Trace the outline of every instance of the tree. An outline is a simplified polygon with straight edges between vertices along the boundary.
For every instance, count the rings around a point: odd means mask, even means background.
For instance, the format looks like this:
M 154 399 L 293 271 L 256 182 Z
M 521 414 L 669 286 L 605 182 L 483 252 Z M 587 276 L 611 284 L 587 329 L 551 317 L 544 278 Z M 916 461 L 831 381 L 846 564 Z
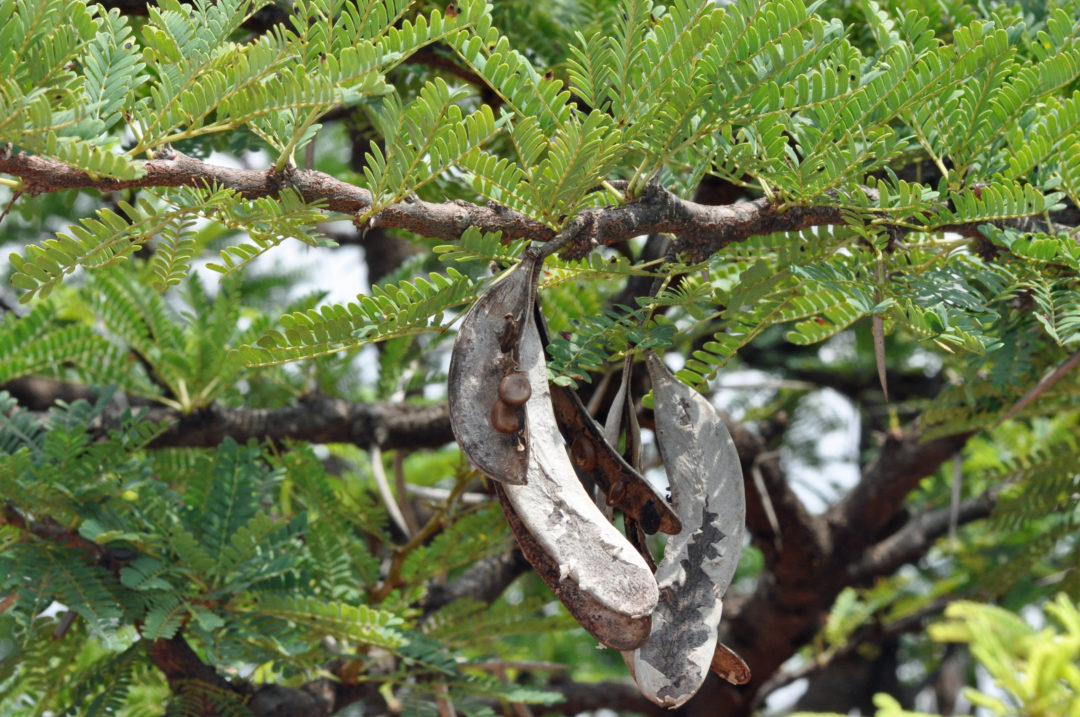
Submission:
M 411 713 L 600 709 L 665 714 L 638 694 L 613 651 L 597 652 L 528 568 L 482 480 L 454 444 L 443 385 L 456 320 L 531 243 L 555 247 L 540 280 L 550 381 L 573 388 L 597 412 L 612 403 L 624 358 L 666 352 L 681 380 L 709 395 L 729 372 L 756 369 L 770 380 L 738 406 L 721 393 L 745 478 L 749 544 L 724 607 L 719 638 L 746 659 L 753 678 L 737 688 L 712 677 L 680 714 L 749 714 L 782 684 L 808 677 L 805 709 L 873 708 L 895 709 L 930 691 L 947 713 L 971 667 L 965 648 L 928 642 L 924 629 L 954 599 L 969 598 L 1018 610 L 1060 592 L 1079 598 L 1076 488 L 1080 246 L 1080 7 L 1075 3 L 747 0 L 721 5 L 693 0 L 521 3 L 298 0 L 290 6 L 235 0 L 156 3 L 0 0 L 0 242 L 12 245 L 0 338 L 0 699 L 3 714 L 330 714 L 351 705 Z M 291 292 L 299 277 L 255 261 L 297 240 L 339 263 L 343 246 L 361 246 L 372 291 L 345 305 Z M 858 410 L 858 480 L 829 495 L 821 445 L 823 389 Z M 965 644 L 986 637 L 986 625 L 1008 625 L 1018 650 L 1038 647 L 1013 620 L 968 606 L 931 634 Z M 828 504 L 813 514 L 790 471 L 797 458 Z M 642 369 L 628 377 L 641 425 L 655 425 Z M 999 680 L 1026 663 L 978 648 Z M 1062 597 L 1052 609 L 1068 630 L 1076 610 Z M 213 251 L 216 285 L 196 270 Z

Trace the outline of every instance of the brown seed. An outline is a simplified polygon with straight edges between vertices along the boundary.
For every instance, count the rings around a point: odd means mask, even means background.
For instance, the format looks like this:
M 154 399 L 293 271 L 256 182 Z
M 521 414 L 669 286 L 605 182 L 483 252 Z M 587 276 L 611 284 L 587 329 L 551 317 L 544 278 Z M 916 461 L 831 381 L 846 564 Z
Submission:
M 585 471 L 592 471 L 596 466 L 597 459 L 596 450 L 592 442 L 583 436 L 579 435 L 574 440 L 571 446 L 571 458 L 574 465 L 579 469 Z
M 498 386 L 498 394 L 501 400 L 512 406 L 519 406 L 525 404 L 531 396 L 531 386 L 527 374 L 523 372 L 514 372 L 505 376 L 500 382 Z
M 501 400 L 496 400 L 491 410 L 490 419 L 492 425 L 497 431 L 508 434 L 516 433 L 519 429 L 521 425 L 515 408 Z
M 660 522 L 660 515 L 654 503 L 651 501 L 646 503 L 641 512 L 640 520 L 640 524 L 645 533 L 649 535 L 655 534 L 659 528 Z
M 626 485 L 622 480 L 618 480 L 611 487 L 608 492 L 606 503 L 610 506 L 617 505 L 624 496 L 626 492 Z

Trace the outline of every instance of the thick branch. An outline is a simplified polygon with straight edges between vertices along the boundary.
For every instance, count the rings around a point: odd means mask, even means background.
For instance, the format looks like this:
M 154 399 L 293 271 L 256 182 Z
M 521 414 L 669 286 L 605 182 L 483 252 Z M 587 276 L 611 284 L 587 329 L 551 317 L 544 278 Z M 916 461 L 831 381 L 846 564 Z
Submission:
M 622 206 L 583 210 L 576 223 L 582 228 L 564 250 L 565 256 L 583 256 L 599 245 L 612 245 L 643 234 L 668 233 L 678 235 L 674 249 L 697 261 L 732 243 L 743 241 L 752 236 L 846 222 L 839 208 L 828 206 L 780 206 L 763 199 L 714 207 L 682 199 L 656 185 L 650 185 L 643 196 Z M 372 208 L 371 192 L 315 170 L 293 170 L 280 174 L 264 170 L 238 169 L 204 162 L 173 151 L 139 164 L 146 174 L 131 180 L 95 178 L 55 160 L 0 150 L 0 171 L 21 178 L 29 195 L 76 188 L 93 188 L 103 191 L 162 186 L 207 186 L 211 184 L 232 188 L 248 199 L 275 195 L 291 186 L 309 202 L 322 201 L 329 211 L 362 216 Z M 366 219 L 365 228 L 382 227 L 405 229 L 427 237 L 454 241 L 472 225 L 486 231 L 501 231 L 506 239 L 550 240 L 556 232 L 537 221 L 511 209 L 491 204 L 482 206 L 460 200 L 434 204 L 414 197 L 383 208 Z M 956 227 L 960 231 L 976 232 L 975 227 Z
M 445 586 L 435 585 L 431 587 L 423 604 L 424 613 L 428 615 L 457 600 L 466 597 L 486 603 L 492 602 L 520 575 L 531 567 L 519 549 L 515 549 L 481 559 L 468 568 L 459 576 Z
M 948 532 L 950 524 L 950 510 L 946 508 L 914 516 L 898 531 L 867 550 L 860 560 L 849 568 L 849 581 L 853 584 L 860 584 L 879 576 L 890 574 L 903 565 L 920 559 L 940 537 Z M 995 486 L 981 495 L 959 503 L 957 514 L 957 525 L 961 525 L 988 517 L 992 511 L 1003 486 Z
M 950 458 L 963 446 L 972 434 L 967 432 L 923 442 L 922 430 L 913 430 L 898 436 L 888 435 L 879 457 L 865 468 L 860 482 L 826 514 L 832 528 L 834 542 L 851 544 L 860 548 L 869 544 L 901 506 L 905 498 L 922 478 L 934 472 L 941 463 Z
M 353 443 L 361 447 L 375 445 L 385 449 L 438 447 L 453 441 L 446 404 L 356 403 L 324 397 L 311 397 L 289 407 L 270 409 L 235 409 L 215 405 L 195 414 L 185 416 L 170 408 L 152 408 L 145 417 L 152 421 L 164 421 L 170 425 L 165 433 L 155 440 L 151 447 L 214 446 L 229 436 L 241 444 L 250 439 L 275 441 L 302 440 L 318 443 Z M 119 413 L 113 412 L 106 422 L 119 421 Z
M 929 620 L 936 617 L 944 610 L 948 603 L 947 599 L 939 598 L 917 612 L 886 624 L 876 620 L 863 626 L 847 639 L 844 644 L 825 661 L 812 661 L 800 668 L 789 671 L 778 671 L 768 681 L 755 702 L 755 707 L 760 708 L 764 701 L 764 697 L 771 692 L 800 679 L 807 678 L 832 666 L 842 662 L 846 658 L 857 655 L 861 647 L 868 644 L 880 645 L 887 640 L 898 635 L 923 630 Z
M 364 698 L 370 692 L 365 686 L 321 677 L 297 688 L 290 688 L 275 684 L 263 685 L 255 688 L 245 683 L 228 681 L 210 665 L 204 663 L 180 634 L 170 639 L 156 639 L 148 646 L 148 654 L 151 661 L 165 676 L 173 693 L 194 692 L 192 682 L 202 683 L 222 691 L 235 694 L 256 717 L 274 717 L 282 715 L 293 717 L 328 717 L 344 707 Z M 218 711 L 208 703 L 200 714 L 217 715 Z
M 858 560 L 922 478 L 932 473 L 964 444 L 970 434 L 963 434 L 921 443 L 918 429 L 887 441 L 877 459 L 867 467 L 859 484 L 823 517 L 829 528 L 822 555 L 814 550 L 809 557 L 805 546 L 785 541 L 774 565 L 762 573 L 753 593 L 743 601 L 725 604 L 725 619 L 721 622 L 720 639 L 739 653 L 751 667 L 754 676 L 749 684 L 741 688 L 729 687 L 712 678 L 682 713 L 687 715 L 746 714 L 764 681 L 815 634 L 839 591 L 850 584 L 849 565 Z
M 780 467 L 778 452 L 766 452 L 763 440 L 740 425 L 728 420 L 727 424 L 739 453 L 743 469 L 747 511 L 747 527 L 764 556 L 768 567 L 775 569 L 797 562 L 812 564 L 821 563 L 828 551 L 828 535 L 824 523 L 810 514 L 792 489 L 786 475 Z M 786 552 L 785 558 L 781 560 L 781 553 Z
M 362 447 L 378 444 L 383 449 L 439 447 L 453 441 L 446 404 L 413 404 L 397 402 L 357 403 L 321 396 L 306 397 L 291 406 L 267 409 L 230 408 L 216 404 L 193 414 L 186 415 L 174 409 L 156 405 L 146 406 L 147 401 L 125 396 L 122 403 L 146 409 L 144 420 L 167 423 L 167 430 L 152 443 L 151 447 L 200 447 L 217 446 L 228 436 L 241 444 L 251 439 L 278 442 L 288 440 L 303 440 L 315 443 L 352 443 Z M 11 391 L 21 405 L 38 413 L 41 420 L 48 420 L 44 412 L 58 399 L 96 401 L 96 393 L 86 386 L 36 377 L 24 377 L 4 384 L 1 388 Z M 109 406 L 93 427 L 103 435 L 121 427 L 122 405 Z
M 544 690 L 561 693 L 566 700 L 544 711 L 549 714 L 553 711 L 566 715 L 574 715 L 601 710 L 611 710 L 618 714 L 633 713 L 643 714 L 649 717 L 662 717 L 672 712 L 654 704 L 643 697 L 635 685 L 628 682 L 582 683 L 568 682 L 546 684 Z

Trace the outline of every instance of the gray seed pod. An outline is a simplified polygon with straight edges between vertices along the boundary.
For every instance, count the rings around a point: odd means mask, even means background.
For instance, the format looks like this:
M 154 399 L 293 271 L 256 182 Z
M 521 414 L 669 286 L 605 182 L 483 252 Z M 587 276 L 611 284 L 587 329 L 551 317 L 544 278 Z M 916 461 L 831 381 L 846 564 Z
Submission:
M 530 436 L 527 420 L 523 420 L 517 431 L 506 432 L 492 424 L 492 409 L 499 396 L 499 385 L 504 378 L 518 369 L 521 326 L 529 319 L 535 298 L 536 280 L 541 261 L 527 253 L 520 265 L 480 297 L 463 319 L 452 351 L 448 384 L 448 402 L 452 430 L 464 453 L 480 471 L 494 480 L 514 484 L 526 482 Z
M 658 356 L 651 351 L 646 353 L 647 366 L 653 383 L 657 439 L 670 482 L 673 502 L 684 530 L 669 540 L 656 574 L 661 596 L 653 617 L 652 633 L 644 646 L 624 656 L 643 695 L 660 706 L 672 708 L 682 705 L 699 689 L 714 660 L 722 604 L 721 599 L 731 581 L 740 556 L 745 518 L 745 500 L 741 467 L 735 446 L 719 414 L 705 398 L 675 378 Z
M 522 332 L 520 366 L 529 376 L 532 394 L 525 406 L 531 433 L 526 485 L 498 484 L 495 491 L 525 556 L 583 627 L 605 646 L 626 650 L 641 645 L 650 633 L 650 618 L 658 598 L 657 585 L 650 569 L 630 543 L 602 515 L 575 475 L 553 412 L 541 339 L 531 315 Z

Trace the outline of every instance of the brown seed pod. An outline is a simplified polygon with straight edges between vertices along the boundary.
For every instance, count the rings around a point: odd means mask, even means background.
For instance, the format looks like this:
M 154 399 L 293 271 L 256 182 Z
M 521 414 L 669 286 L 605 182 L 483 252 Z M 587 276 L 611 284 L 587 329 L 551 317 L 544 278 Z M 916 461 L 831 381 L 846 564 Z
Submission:
M 500 382 L 498 388 L 498 394 L 501 400 L 512 406 L 520 406 L 525 404 L 528 400 L 532 393 L 528 377 L 524 372 L 516 371 L 505 376 Z
M 454 345 L 449 369 L 448 398 L 451 426 L 461 449 L 473 464 L 492 479 L 509 483 L 524 483 L 527 475 L 529 430 L 525 411 L 517 411 L 520 426 L 511 431 L 497 429 L 487 401 L 496 401 L 500 382 L 508 373 L 517 370 L 521 326 L 531 314 L 535 296 L 539 260 L 527 255 L 521 264 L 479 298 L 463 319 Z M 497 423 L 504 428 L 510 426 L 506 420 Z
M 742 658 L 729 647 L 718 641 L 711 662 L 710 669 L 720 677 L 731 684 L 738 685 L 746 684 L 750 680 L 751 674 L 750 669 Z
M 515 434 L 520 430 L 522 423 L 518 415 L 519 411 L 514 407 L 498 398 L 494 403 L 491 410 L 490 417 L 491 424 L 498 432 L 506 434 Z

